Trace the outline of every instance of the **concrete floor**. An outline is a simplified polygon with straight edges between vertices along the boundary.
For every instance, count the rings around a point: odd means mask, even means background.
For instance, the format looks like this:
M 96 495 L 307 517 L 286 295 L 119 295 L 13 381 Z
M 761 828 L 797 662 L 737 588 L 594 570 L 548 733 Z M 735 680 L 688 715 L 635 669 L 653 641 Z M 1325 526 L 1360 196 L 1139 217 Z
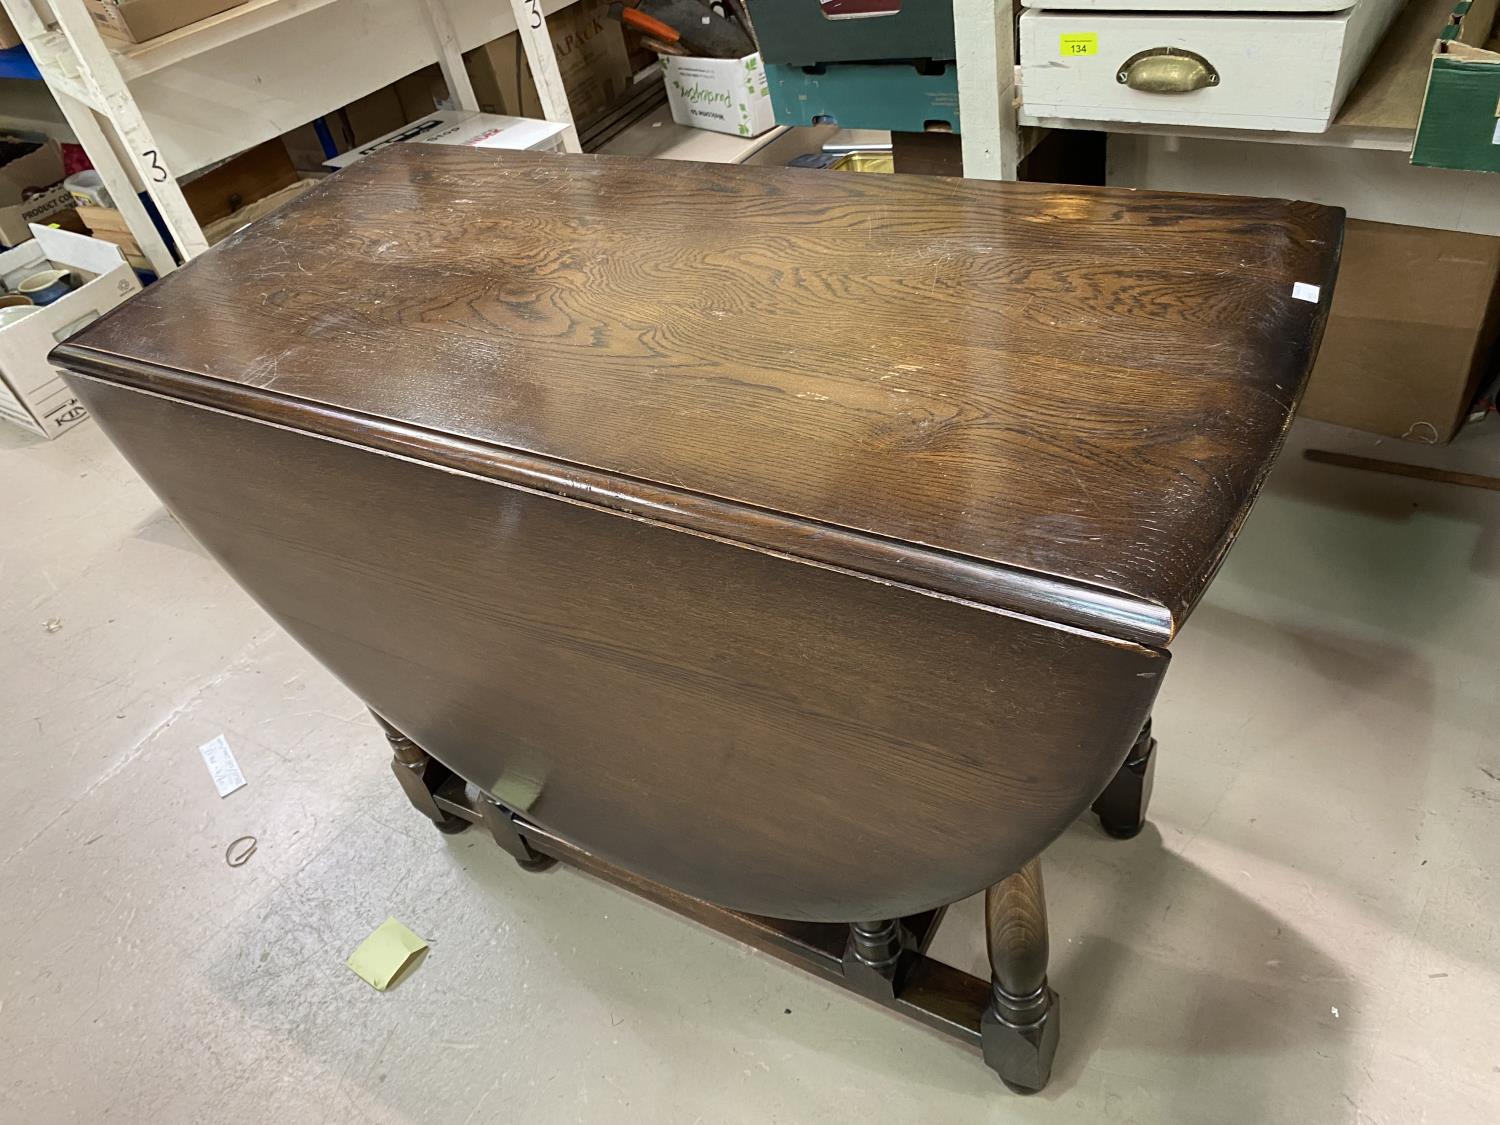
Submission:
M 1055 986 L 1063 996 L 1063 1037 L 1052 1086 L 1032 1100 L 1009 1095 L 971 1054 L 947 1041 L 571 870 L 528 877 L 476 833 L 444 839 L 408 808 L 389 774 L 380 737 L 356 700 L 290 642 L 188 539 L 91 425 L 46 444 L 0 431 L 0 715 L 0 1122 L 872 1122 L 1492 1122 L 1500 1120 L 1500 756 L 1496 669 L 1500 664 L 1500 495 L 1317 466 L 1285 455 L 1227 566 L 1180 640 L 1157 715 L 1161 754 L 1151 827 L 1133 842 L 1113 842 L 1082 821 L 1047 853 Z M 342 964 L 354 945 L 390 914 L 432 941 L 431 956 L 393 992 L 376 994 Z M 1495 427 L 1444 452 L 1299 423 L 1294 441 L 1362 448 L 1384 456 L 1500 467 Z M 935 952 L 973 971 L 984 965 L 977 901 L 953 910 Z M 195 747 L 224 733 L 250 782 L 225 800 L 217 798 Z M 225 866 L 225 844 L 251 832 L 260 848 L 242 869 Z

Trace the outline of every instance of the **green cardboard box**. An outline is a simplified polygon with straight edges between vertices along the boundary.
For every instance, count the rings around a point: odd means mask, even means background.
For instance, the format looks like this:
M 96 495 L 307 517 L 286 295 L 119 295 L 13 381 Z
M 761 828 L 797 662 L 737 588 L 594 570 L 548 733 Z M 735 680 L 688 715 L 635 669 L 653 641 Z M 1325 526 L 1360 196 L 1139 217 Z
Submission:
M 1500 46 L 1495 39 L 1497 6 L 1494 0 L 1460 0 L 1435 45 L 1425 97 L 1410 160 L 1415 165 L 1462 170 L 1500 172 Z

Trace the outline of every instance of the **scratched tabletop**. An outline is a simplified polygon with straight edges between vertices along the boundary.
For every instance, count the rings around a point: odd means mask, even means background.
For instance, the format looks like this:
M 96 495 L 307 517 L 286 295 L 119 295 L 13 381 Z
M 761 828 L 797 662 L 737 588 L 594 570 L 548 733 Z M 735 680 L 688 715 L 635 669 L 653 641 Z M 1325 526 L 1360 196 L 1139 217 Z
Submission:
M 206 380 L 287 403 L 286 423 L 315 429 L 327 414 L 388 421 L 695 499 L 706 498 L 836 534 L 921 547 L 959 567 L 990 568 L 1129 598 L 1158 614 L 1154 639 L 1168 639 L 1214 572 L 1287 429 L 1328 311 L 1342 231 L 1341 212 L 1310 203 L 1098 189 L 398 145 L 357 163 L 152 287 L 62 349 L 74 362 L 128 361 L 142 378 Z

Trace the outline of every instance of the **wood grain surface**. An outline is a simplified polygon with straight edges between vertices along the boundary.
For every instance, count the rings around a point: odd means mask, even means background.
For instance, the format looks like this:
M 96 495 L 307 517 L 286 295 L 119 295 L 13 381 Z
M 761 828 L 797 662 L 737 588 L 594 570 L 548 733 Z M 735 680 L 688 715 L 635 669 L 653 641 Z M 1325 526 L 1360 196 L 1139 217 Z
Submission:
M 60 363 L 108 379 L 431 460 L 577 497 L 706 533 L 1148 643 L 1168 642 L 1222 558 L 1277 450 L 1310 366 L 1328 306 L 1342 232 L 1339 211 L 1305 203 L 895 176 L 869 176 L 401 145 L 362 161 L 140 295 L 58 350 Z M 1293 298 L 1294 282 L 1318 287 L 1314 301 Z
M 1071 823 L 1108 782 L 1146 719 L 1168 659 L 1165 652 L 710 538 L 596 507 L 82 377 L 72 382 L 103 428 L 186 527 L 283 626 L 376 711 L 432 755 L 533 822 L 607 862 L 723 907 L 782 918 L 840 922 L 905 916 L 966 897 L 1018 869 Z
M 1049 938 L 1044 889 L 1040 860 L 1033 859 L 1020 870 L 986 891 L 986 939 L 994 981 L 1006 997 L 1021 1000 L 1039 995 L 1046 981 L 1049 952 Z

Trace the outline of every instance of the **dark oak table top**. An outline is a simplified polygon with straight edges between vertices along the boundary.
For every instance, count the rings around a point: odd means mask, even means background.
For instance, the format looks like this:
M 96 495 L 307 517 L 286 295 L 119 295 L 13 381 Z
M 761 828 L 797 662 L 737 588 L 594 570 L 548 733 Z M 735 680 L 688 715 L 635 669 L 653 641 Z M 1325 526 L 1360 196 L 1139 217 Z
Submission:
M 360 162 L 148 290 L 59 349 L 68 367 L 288 425 L 596 502 L 647 518 L 1146 643 L 1168 642 L 1226 551 L 1287 429 L 1327 312 L 1341 237 L 1341 212 L 1309 203 L 895 176 L 876 176 L 400 145 Z

